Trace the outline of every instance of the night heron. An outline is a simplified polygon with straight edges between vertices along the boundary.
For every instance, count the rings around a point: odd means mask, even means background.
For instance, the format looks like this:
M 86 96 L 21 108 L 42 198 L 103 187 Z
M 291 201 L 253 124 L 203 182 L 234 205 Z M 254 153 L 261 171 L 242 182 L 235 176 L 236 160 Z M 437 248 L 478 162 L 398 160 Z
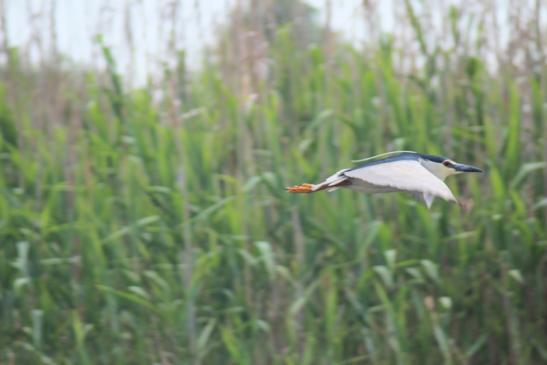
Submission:
M 447 158 L 410 151 L 396 151 L 357 161 L 363 163 L 357 167 L 340 170 L 319 184 L 304 184 L 288 187 L 287 190 L 292 193 L 309 193 L 323 191 L 331 191 L 344 187 L 363 192 L 370 193 L 408 192 L 415 196 L 423 199 L 429 209 L 435 197 L 439 197 L 449 201 L 458 202 L 444 181 L 445 178 L 451 175 L 468 172 L 482 172 L 482 170 L 476 167 L 455 162 Z

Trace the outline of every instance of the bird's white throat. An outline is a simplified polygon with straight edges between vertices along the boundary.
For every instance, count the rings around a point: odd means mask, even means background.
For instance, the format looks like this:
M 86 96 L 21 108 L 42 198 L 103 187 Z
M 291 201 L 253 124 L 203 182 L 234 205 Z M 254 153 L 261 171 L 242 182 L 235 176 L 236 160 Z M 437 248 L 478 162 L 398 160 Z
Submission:
M 447 177 L 456 173 L 456 171 L 452 168 L 444 166 L 442 163 L 439 163 L 424 159 L 419 159 L 419 162 L 428 170 L 438 178 L 444 181 Z

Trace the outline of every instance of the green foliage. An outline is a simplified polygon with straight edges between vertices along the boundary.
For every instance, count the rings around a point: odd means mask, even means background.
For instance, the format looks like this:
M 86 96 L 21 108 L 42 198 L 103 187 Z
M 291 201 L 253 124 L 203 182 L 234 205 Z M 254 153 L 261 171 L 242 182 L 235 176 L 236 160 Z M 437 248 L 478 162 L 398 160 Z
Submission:
M 201 73 L 189 75 L 183 63 L 174 70 L 175 90 L 164 89 L 160 101 L 152 99 L 152 89 L 124 90 L 112 53 L 101 43 L 110 81 L 88 76 L 86 100 L 72 100 L 82 122 L 76 127 L 61 119 L 46 133 L 37 133 L 31 111 L 5 101 L 5 92 L 0 93 L 0 148 L 3 169 L 0 175 L 0 337 L 0 363 L 65 364 L 533 364 L 547 362 L 546 329 L 547 252 L 545 186 L 545 68 L 542 82 L 530 74 L 525 89 L 510 77 L 487 72 L 482 60 L 473 56 L 445 55 L 454 61 L 432 69 L 434 54 L 426 54 L 428 71 L 400 77 L 392 42 L 384 38 L 378 50 L 366 56 L 344 45 L 330 53 L 318 45 L 296 49 L 288 25 L 277 29 L 268 56 L 273 62 L 267 78 L 253 84 L 255 97 L 226 82 L 220 66 L 209 63 Z M 373 197 L 343 190 L 330 194 L 297 196 L 284 193 L 284 185 L 318 180 L 361 157 L 398 148 L 440 154 L 485 168 L 486 173 L 448 181 L 457 195 L 475 202 L 469 211 L 437 200 L 431 211 L 403 194 Z M 423 52 L 427 52 L 424 30 L 409 1 L 405 4 Z M 524 128 L 522 109 L 531 92 L 532 132 Z M 457 11 L 450 13 L 456 28 Z

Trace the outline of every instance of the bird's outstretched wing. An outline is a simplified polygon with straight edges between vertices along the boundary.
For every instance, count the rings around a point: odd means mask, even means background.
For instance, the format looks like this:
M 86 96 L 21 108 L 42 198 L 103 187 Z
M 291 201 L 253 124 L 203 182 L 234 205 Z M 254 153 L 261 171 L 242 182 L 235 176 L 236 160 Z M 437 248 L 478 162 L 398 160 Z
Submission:
M 389 187 L 397 190 L 406 191 L 414 193 L 422 193 L 427 205 L 430 206 L 434 197 L 439 197 L 449 201 L 457 201 L 446 184 L 429 171 L 416 159 L 405 159 L 403 160 L 395 160 L 378 164 L 371 164 L 344 171 L 343 175 L 353 179 L 361 180 L 367 183 L 382 187 Z

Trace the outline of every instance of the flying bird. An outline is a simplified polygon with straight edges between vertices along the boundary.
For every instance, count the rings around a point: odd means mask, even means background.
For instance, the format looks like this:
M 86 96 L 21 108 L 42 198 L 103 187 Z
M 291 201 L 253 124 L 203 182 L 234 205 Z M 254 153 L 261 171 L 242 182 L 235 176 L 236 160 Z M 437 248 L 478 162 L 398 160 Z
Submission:
M 354 168 L 347 168 L 337 172 L 318 184 L 306 183 L 286 188 L 289 193 L 312 193 L 322 191 L 333 191 L 339 188 L 347 187 L 357 191 L 368 193 L 408 192 L 424 201 L 429 209 L 435 197 L 439 197 L 449 201 L 458 202 L 444 181 L 450 175 L 472 172 L 483 172 L 480 168 L 452 161 L 448 158 L 409 151 L 396 151 L 356 161 L 364 163 Z

